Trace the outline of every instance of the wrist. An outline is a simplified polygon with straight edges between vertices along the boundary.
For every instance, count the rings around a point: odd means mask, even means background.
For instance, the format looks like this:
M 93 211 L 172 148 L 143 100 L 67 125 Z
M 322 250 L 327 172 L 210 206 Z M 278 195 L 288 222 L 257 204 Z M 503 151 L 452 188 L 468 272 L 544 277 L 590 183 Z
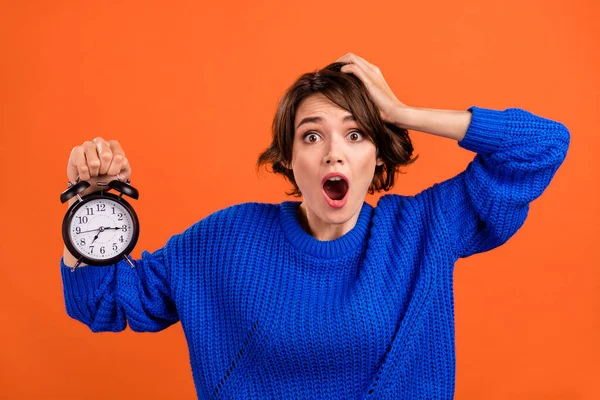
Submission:
M 416 108 L 402 104 L 398 104 L 393 110 L 392 114 L 391 121 L 394 125 L 404 129 L 414 129 L 414 124 L 412 121 L 414 120 Z

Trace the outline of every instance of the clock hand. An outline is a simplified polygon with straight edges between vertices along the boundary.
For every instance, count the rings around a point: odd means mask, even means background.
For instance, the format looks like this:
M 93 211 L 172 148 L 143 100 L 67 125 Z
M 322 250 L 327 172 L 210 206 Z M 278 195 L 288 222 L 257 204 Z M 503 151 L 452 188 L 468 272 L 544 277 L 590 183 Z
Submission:
M 96 229 L 94 229 L 86 231 L 79 232 L 79 234 L 84 233 L 86 233 L 99 230 L 102 228 L 105 229 L 103 230 L 110 229 L 121 229 L 119 228 L 103 227 Z
M 79 234 L 86 233 L 99 230 L 99 227 L 98 229 L 94 229 L 86 231 L 83 231 L 79 232 Z
M 98 232 L 91 243 L 89 244 L 93 244 L 94 242 L 98 237 L 100 232 Z
M 107 228 L 101 226 L 99 229 L 99 231 L 96 235 L 93 240 L 90 244 L 93 244 L 96 239 L 98 238 L 100 233 L 107 229 L 113 229 L 109 227 L 105 227 Z

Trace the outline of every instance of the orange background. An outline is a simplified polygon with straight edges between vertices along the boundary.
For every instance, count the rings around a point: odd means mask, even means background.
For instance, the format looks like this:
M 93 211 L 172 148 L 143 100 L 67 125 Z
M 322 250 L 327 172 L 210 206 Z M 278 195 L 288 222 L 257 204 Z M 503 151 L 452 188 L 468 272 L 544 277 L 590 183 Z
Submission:
M 0 319 L 1 367 L 0 398 L 193 399 L 195 394 L 185 339 L 180 324 L 158 333 L 95 333 L 66 314 L 58 263 L 64 249 L 60 229 L 67 207 L 58 196 L 67 187 L 66 166 L 72 148 L 97 136 L 120 141 L 132 166 L 132 183 L 140 192 L 140 199 L 132 202 L 141 220 L 141 235 L 132 257 L 162 247 L 169 237 L 216 210 L 245 201 L 282 202 L 290 186 L 281 177 L 254 170 L 255 158 L 270 142 L 270 126 L 279 97 L 300 74 L 320 68 L 351 51 L 378 66 L 399 100 L 415 107 L 464 110 L 472 105 L 497 109 L 519 107 L 565 124 L 572 134 L 568 157 L 545 193 L 532 204 L 527 222 L 505 246 L 458 261 L 454 273 L 457 363 L 456 399 L 600 399 L 597 379 L 600 374 L 600 277 L 598 257 L 599 107 L 599 9 L 593 1 L 506 1 L 490 3 L 473 0 L 456 2 L 268 1 L 242 3 L 183 1 L 110 1 L 100 2 L 32 1 L 3 2 L 0 14 L 1 239 Z M 462 171 L 475 154 L 458 147 L 454 140 L 410 131 L 419 160 L 401 175 L 392 193 L 413 194 Z M 382 194 L 366 197 L 373 206 Z

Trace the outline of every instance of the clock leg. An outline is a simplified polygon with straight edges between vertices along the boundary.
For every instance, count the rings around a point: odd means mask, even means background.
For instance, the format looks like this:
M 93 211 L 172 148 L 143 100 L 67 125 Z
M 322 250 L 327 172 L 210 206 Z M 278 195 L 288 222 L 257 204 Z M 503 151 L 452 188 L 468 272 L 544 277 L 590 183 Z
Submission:
M 129 263 L 132 268 L 135 268 L 135 266 L 127 256 L 123 255 L 124 259 Z
M 71 272 L 74 272 L 76 268 L 80 265 L 82 261 L 82 257 L 80 257 L 75 264 L 71 269 Z

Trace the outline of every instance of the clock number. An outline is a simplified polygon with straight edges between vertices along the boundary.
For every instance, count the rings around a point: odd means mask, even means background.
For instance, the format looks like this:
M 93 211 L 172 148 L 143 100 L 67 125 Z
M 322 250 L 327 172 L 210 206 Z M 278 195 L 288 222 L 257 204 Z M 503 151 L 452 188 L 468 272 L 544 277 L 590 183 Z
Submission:
M 105 204 L 97 204 L 97 211 L 105 211 Z
M 114 243 L 113 244 L 112 250 L 115 251 L 118 249 L 117 245 L 118 244 Z
M 94 213 L 93 208 L 89 207 L 86 207 L 87 213 L 87 215 L 94 215 Z
M 100 249 L 100 253 L 103 254 L 105 254 L 105 248 L 103 245 Z
M 125 225 L 122 226 L 122 231 L 125 232 L 127 232 L 127 226 Z
M 80 245 L 85 245 L 86 243 L 85 238 L 81 238 L 80 243 Z
M 87 216 L 77 216 L 77 217 L 79 220 L 79 224 L 85 223 L 84 224 L 88 222 L 88 220 Z
M 118 216 L 118 220 L 121 221 L 123 220 L 123 213 L 119 213 Z
M 90 246 L 91 252 L 92 254 L 93 252 L 94 246 Z
M 122 234 L 119 239 L 119 241 L 123 243 L 124 241 Z
M 115 214 L 115 208 L 113 205 L 112 210 L 113 210 L 112 214 Z
M 81 228 L 80 227 L 76 227 L 75 230 L 77 234 L 81 233 Z

